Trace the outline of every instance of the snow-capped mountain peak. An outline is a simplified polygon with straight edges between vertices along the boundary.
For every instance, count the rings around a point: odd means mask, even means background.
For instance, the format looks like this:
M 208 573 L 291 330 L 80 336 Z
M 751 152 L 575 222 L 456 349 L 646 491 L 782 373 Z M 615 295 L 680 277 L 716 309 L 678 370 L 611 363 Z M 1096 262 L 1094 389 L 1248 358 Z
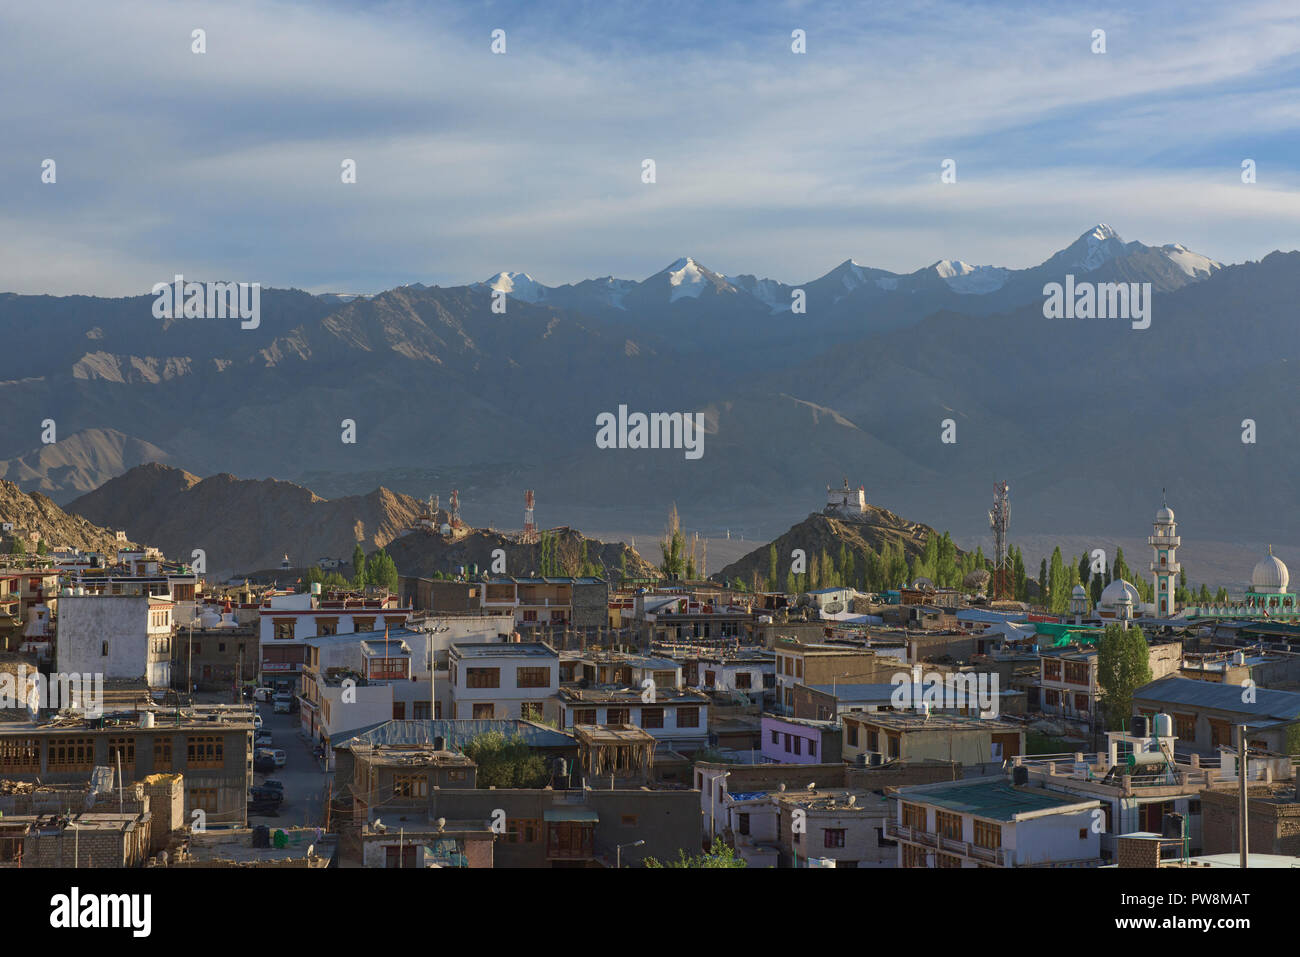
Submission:
M 525 273 L 503 271 L 483 283 L 494 291 L 504 292 L 511 297 L 524 302 L 535 303 L 544 298 L 549 289 Z
M 978 295 L 994 292 L 1002 287 L 1008 279 L 1009 271 L 1001 267 L 972 265 L 959 260 L 941 260 L 929 266 L 955 293 Z
M 1167 256 L 1173 264 L 1189 276 L 1195 278 L 1204 278 L 1223 268 L 1223 264 L 1191 251 L 1181 244 L 1175 243 L 1162 246 L 1158 249 Z

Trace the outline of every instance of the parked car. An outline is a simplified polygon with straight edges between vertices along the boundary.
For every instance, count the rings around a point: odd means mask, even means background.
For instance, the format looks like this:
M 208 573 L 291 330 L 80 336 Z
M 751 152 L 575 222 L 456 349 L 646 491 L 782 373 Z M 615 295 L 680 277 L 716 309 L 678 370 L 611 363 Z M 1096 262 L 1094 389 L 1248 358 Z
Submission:
M 263 726 L 263 721 L 260 712 L 255 712 L 253 722 L 255 730 L 260 731 Z
M 273 743 L 273 738 L 272 734 L 269 730 L 261 731 L 255 733 L 254 742 L 254 746 L 260 748 L 270 748 Z
M 270 701 L 273 694 L 273 690 L 270 686 L 257 687 L 253 692 L 254 701 Z
M 275 771 L 277 766 L 271 753 L 270 749 L 264 749 L 255 753 L 253 765 L 254 771 L 260 773 L 266 773 Z
M 278 805 L 283 802 L 284 797 L 282 789 L 271 788 L 264 785 L 254 785 L 249 789 L 250 802 L 257 803 L 271 802 Z
M 278 768 L 284 767 L 287 762 L 287 755 L 285 751 L 280 749 L 267 749 L 270 753 L 275 767 Z
M 268 778 L 264 780 L 260 786 L 269 789 L 277 791 L 283 795 L 284 790 L 284 786 L 282 781 Z
M 273 709 L 274 713 L 290 713 L 293 696 L 287 693 L 277 693 L 273 698 Z

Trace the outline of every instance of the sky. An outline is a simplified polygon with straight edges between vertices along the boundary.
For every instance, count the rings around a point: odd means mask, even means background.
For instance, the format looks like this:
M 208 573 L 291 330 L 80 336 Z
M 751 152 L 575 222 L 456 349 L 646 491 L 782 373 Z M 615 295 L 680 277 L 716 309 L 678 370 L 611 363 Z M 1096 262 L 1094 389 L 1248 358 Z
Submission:
M 796 284 L 816 278 L 845 260 L 906 273 L 943 258 L 1019 268 L 1037 264 L 1100 221 L 1149 245 L 1175 242 L 1227 263 L 1300 247 L 1300 3 L 1288 2 L 1102 4 L 957 2 L 462 3 L 53 1 L 0 7 L 0 292 L 135 296 L 174 276 L 361 294 L 413 282 L 453 286 L 519 270 L 550 286 L 603 275 L 642 279 L 685 255 L 722 274 L 750 273 Z M 1242 160 L 1255 160 L 1257 182 L 1242 183 Z M 805 30 L 807 53 L 791 52 L 793 30 Z M 944 160 L 956 161 L 956 183 L 940 182 Z M 642 183 L 642 160 L 654 159 L 656 182 Z M 356 183 L 340 181 L 346 159 L 356 161 Z M 193 53 L 193 30 L 205 30 L 206 53 Z M 55 183 L 42 182 L 43 160 L 55 160 Z M 491 52 L 496 29 L 505 31 L 506 53 Z M 1096 29 L 1105 30 L 1106 52 L 1092 52 Z

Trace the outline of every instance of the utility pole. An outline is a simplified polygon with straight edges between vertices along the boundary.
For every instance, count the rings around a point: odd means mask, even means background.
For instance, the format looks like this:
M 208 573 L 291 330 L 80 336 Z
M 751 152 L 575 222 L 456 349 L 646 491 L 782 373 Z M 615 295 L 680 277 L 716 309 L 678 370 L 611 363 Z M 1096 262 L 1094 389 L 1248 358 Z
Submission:
M 1240 868 L 1244 870 L 1248 867 L 1248 794 L 1247 776 L 1248 764 L 1247 728 L 1244 724 L 1238 726 L 1238 769 L 1240 802 L 1239 803 L 1239 844 Z

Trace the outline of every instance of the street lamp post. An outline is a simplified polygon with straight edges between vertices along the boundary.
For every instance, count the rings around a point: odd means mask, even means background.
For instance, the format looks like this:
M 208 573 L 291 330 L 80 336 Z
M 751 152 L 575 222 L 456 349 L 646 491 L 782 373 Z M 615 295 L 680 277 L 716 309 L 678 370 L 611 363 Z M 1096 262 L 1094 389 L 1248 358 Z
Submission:
M 635 847 L 644 845 L 645 843 L 644 839 L 641 839 L 634 842 L 616 845 L 616 869 L 621 869 L 621 852 L 624 847 Z

